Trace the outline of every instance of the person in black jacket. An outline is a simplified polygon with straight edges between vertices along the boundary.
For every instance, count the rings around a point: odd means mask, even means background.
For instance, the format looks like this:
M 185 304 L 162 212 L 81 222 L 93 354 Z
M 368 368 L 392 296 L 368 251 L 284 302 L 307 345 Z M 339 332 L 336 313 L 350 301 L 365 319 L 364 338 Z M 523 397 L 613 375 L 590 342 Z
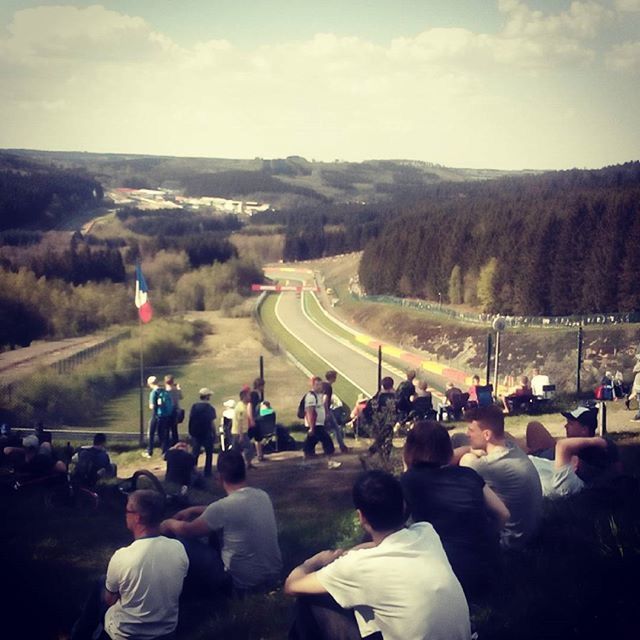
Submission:
M 212 474 L 212 464 L 214 437 L 214 422 L 216 419 L 216 412 L 210 401 L 213 392 L 207 388 L 202 388 L 199 392 L 199 396 L 200 400 L 192 405 L 189 418 L 189 433 L 192 439 L 192 451 L 197 463 L 201 450 L 204 449 L 205 455 L 204 476 L 209 478 Z

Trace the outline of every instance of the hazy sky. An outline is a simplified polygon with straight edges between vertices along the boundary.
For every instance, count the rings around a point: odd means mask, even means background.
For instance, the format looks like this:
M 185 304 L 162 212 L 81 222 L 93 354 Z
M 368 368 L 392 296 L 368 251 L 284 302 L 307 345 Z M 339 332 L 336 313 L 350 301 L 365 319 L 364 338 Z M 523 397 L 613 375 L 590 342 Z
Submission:
M 113 0 L 97 4 L 82 1 L 2 0 L 0 7 L 0 147 L 231 157 L 281 157 L 295 154 L 318 160 L 388 158 L 410 158 L 459 167 L 522 168 L 598 167 L 640 158 L 640 0 L 217 0 Z

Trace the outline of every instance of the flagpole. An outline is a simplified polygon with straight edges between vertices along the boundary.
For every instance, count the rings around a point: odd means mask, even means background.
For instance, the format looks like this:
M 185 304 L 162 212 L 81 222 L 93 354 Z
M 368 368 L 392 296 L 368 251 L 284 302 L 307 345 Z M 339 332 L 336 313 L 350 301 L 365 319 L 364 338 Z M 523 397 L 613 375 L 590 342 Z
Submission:
M 143 325 L 141 317 L 139 315 L 139 336 L 140 340 L 139 357 L 140 369 L 139 392 L 139 444 L 141 448 L 144 446 L 144 402 L 143 398 L 144 392 L 144 373 L 143 350 Z

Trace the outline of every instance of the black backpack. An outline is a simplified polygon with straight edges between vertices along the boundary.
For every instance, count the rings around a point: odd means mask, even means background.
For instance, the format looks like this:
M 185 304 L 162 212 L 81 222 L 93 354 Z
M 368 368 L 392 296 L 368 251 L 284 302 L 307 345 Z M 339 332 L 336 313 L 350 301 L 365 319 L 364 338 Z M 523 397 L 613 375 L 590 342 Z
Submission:
M 92 447 L 82 448 L 78 451 L 77 460 L 72 475 L 73 482 L 81 486 L 92 488 L 97 484 L 98 478 L 98 473 L 101 468 L 98 463 L 98 457 L 99 451 Z
M 310 391 L 305 393 L 300 400 L 297 412 L 297 417 L 304 420 L 306 411 L 305 410 L 305 403 L 306 397 L 308 393 L 312 393 L 315 398 L 317 404 L 317 395 L 314 391 Z

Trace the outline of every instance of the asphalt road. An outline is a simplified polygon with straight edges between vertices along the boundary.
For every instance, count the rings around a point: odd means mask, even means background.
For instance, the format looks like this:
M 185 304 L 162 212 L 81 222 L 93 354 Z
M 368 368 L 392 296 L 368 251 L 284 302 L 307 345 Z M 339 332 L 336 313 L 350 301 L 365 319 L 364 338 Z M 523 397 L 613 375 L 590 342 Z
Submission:
M 376 392 L 377 382 L 377 359 L 342 342 L 314 324 L 303 312 L 302 303 L 302 298 L 298 298 L 294 292 L 280 293 L 276 305 L 276 314 L 282 325 L 308 348 L 313 351 L 327 363 L 327 369 L 335 369 L 339 375 L 348 380 L 359 390 L 371 396 Z M 383 363 L 382 376 L 391 376 L 396 386 L 404 377 L 398 370 L 390 368 Z M 325 372 L 316 372 L 321 376 Z

